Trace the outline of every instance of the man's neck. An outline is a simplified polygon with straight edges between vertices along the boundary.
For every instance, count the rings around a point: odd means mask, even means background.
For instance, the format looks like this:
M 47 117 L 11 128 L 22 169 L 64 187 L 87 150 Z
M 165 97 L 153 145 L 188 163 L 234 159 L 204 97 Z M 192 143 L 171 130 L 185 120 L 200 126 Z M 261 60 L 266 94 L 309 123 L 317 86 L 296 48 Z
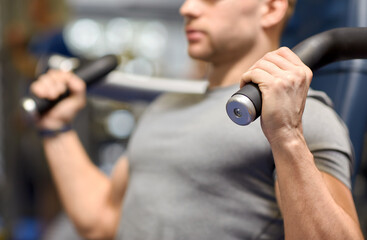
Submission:
M 246 72 L 253 64 L 261 58 L 268 52 L 275 50 L 279 46 L 278 42 L 273 44 L 264 44 L 259 51 L 259 49 L 255 49 L 247 54 L 242 56 L 243 57 L 234 58 L 228 61 L 223 61 L 211 63 L 210 70 L 208 78 L 209 82 L 209 88 L 222 87 L 229 86 L 235 84 L 239 84 L 242 74 Z M 267 46 L 269 47 L 264 47 L 264 45 Z

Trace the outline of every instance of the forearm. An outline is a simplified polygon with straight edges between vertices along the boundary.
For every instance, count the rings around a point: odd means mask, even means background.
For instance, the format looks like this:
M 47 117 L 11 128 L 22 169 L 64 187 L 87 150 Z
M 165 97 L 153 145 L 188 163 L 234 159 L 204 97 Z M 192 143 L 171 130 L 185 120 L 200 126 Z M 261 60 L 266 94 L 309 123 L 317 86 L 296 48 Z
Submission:
M 279 197 L 281 209 L 284 219 L 285 235 L 287 239 L 361 239 L 363 238 L 360 232 L 358 222 L 354 220 L 349 214 L 336 203 L 327 187 L 321 174 L 315 166 L 313 157 L 308 148 L 301 134 L 285 142 L 280 140 L 272 144 L 272 148 L 277 171 L 277 178 L 279 186 Z
M 49 138 L 45 138 L 43 142 L 46 156 L 63 205 L 68 214 L 81 233 L 87 234 L 97 225 L 102 225 L 99 221 L 103 221 L 103 214 L 106 214 L 106 206 L 108 206 L 108 199 L 111 186 L 110 180 L 91 162 L 80 141 L 77 135 L 74 131 L 69 131 L 55 137 Z

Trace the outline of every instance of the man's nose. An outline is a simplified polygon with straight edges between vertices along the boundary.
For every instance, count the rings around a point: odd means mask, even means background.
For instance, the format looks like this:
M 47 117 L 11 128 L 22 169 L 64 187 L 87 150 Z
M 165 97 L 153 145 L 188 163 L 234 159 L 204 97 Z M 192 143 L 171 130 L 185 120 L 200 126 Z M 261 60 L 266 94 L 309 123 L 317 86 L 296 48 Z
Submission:
M 199 2 L 201 0 L 185 0 L 185 2 L 181 5 L 180 10 L 180 14 L 184 17 L 193 18 L 191 17 L 196 17 L 200 16 L 202 10 Z

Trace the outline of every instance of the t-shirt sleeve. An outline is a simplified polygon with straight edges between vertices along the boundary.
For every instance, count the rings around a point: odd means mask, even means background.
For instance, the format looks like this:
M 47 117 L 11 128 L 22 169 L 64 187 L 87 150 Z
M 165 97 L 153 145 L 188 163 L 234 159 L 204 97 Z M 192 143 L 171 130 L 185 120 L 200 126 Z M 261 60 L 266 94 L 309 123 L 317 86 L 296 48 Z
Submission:
M 309 148 L 314 157 L 315 163 L 319 170 L 328 173 L 342 182 L 351 190 L 351 178 L 354 160 L 354 154 L 347 127 L 333 109 L 332 107 L 314 98 L 308 98 L 307 100 L 303 118 L 303 125 L 304 135 Z
M 330 151 L 326 150 L 324 151 L 319 151 L 313 152 L 314 157 L 316 166 L 320 171 L 325 172 L 333 176 L 338 179 L 343 183 L 351 190 L 351 168 L 352 170 L 350 158 L 345 154 L 341 152 L 335 151 Z

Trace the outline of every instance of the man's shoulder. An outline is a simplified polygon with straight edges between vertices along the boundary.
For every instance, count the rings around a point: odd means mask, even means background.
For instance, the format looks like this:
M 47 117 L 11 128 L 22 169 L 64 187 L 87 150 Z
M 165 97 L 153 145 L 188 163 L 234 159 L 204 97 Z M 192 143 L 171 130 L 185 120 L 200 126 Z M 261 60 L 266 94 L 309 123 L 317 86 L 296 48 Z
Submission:
M 309 146 L 311 148 L 323 146 L 333 149 L 335 148 L 344 151 L 349 152 L 350 146 L 349 133 L 347 127 L 343 121 L 334 109 L 331 101 L 329 97 L 323 92 L 312 90 L 310 90 L 309 95 L 307 99 L 303 117 L 303 125 L 304 135 Z
M 319 102 L 324 104 L 330 107 L 333 107 L 333 103 L 329 96 L 324 92 L 322 91 L 315 90 L 311 88 L 310 88 L 307 95 L 308 99 L 314 99 L 319 101 Z

